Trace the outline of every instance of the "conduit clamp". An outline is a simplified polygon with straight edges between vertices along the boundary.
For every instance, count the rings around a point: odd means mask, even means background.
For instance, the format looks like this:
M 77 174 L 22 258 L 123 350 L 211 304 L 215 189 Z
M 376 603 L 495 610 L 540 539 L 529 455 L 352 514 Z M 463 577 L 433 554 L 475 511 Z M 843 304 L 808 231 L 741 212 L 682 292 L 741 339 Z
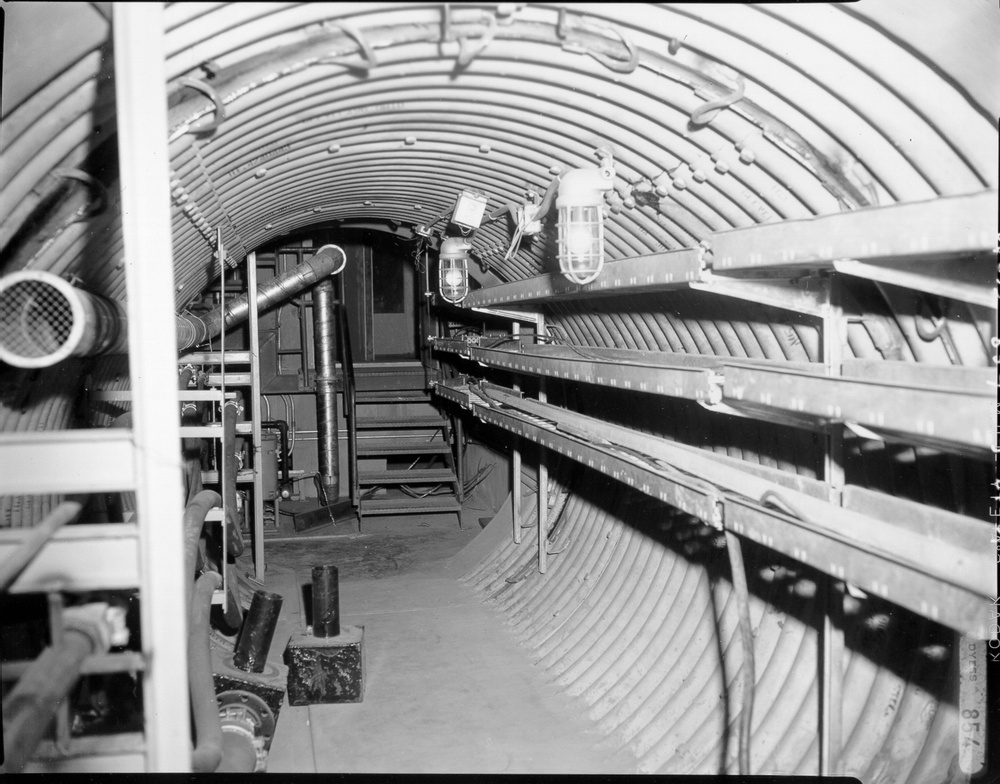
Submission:
M 330 22 L 357 43 L 361 50 L 362 62 L 342 62 L 339 57 L 321 58 L 318 63 L 342 65 L 350 69 L 363 70 L 366 75 L 378 64 L 376 53 L 360 30 L 347 20 L 336 19 Z
M 487 28 L 480 38 L 473 44 L 474 39 L 468 36 L 459 37 L 460 50 L 455 64 L 456 70 L 465 68 L 469 65 L 487 48 L 494 38 L 498 29 L 498 22 L 496 16 L 488 12 L 484 12 L 484 18 Z M 445 42 L 454 40 L 450 27 L 451 22 L 449 5 L 445 4 L 445 14 L 444 18 L 446 27 Z
M 745 89 L 745 82 L 741 74 L 737 74 L 735 78 L 736 85 L 735 89 L 731 89 L 718 98 L 707 102 L 697 108 L 691 113 L 690 122 L 695 125 L 703 125 L 712 122 L 722 110 L 736 103 L 744 97 Z
M 585 17 L 580 17 L 576 29 L 584 29 L 597 34 L 609 32 L 615 35 L 625 47 L 628 53 L 627 59 L 611 56 L 591 49 L 577 42 L 567 42 L 564 49 L 588 54 L 610 70 L 618 73 L 629 74 L 637 69 L 639 62 L 639 51 L 632 41 L 616 26 Z M 567 8 L 560 8 L 557 30 L 557 34 L 560 39 L 566 41 L 569 30 Z
M 179 80 L 179 84 L 199 91 L 213 102 L 214 106 L 215 116 L 211 122 L 197 126 L 186 125 L 185 133 L 206 133 L 215 131 L 226 117 L 224 104 L 214 87 L 199 79 L 191 77 L 186 77 Z
M 103 184 L 91 175 L 77 168 L 61 168 L 53 170 L 52 174 L 56 177 L 62 179 L 71 179 L 85 184 L 89 190 L 91 198 L 88 204 L 77 211 L 73 218 L 67 226 L 101 214 L 107 207 L 107 190 Z

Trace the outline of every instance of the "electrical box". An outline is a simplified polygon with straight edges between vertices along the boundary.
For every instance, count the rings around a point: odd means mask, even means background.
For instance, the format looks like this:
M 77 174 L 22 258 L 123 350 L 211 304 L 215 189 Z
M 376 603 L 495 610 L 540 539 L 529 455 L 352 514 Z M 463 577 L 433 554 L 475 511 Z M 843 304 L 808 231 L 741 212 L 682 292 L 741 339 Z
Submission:
M 464 189 L 459 195 L 452 217 L 452 223 L 467 229 L 475 229 L 480 226 L 488 201 L 488 196 L 482 193 Z
M 264 500 L 272 500 L 278 497 L 278 434 L 272 431 L 261 431 L 261 470 L 263 493 Z

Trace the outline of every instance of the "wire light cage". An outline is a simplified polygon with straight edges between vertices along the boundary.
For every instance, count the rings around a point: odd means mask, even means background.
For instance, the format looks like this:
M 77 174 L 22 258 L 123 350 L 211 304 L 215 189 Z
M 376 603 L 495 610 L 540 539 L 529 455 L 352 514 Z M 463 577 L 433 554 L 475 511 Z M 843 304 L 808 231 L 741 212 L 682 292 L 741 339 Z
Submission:
M 470 242 L 457 238 L 445 238 L 441 245 L 439 253 L 439 290 L 443 299 L 452 304 L 460 304 L 469 293 L 468 266 L 469 253 L 471 246 Z
M 556 204 L 558 211 L 558 259 L 561 273 L 574 284 L 582 285 L 592 282 L 599 276 L 604 264 L 604 231 L 603 220 L 604 192 L 613 188 L 614 170 L 610 157 L 605 157 L 600 168 L 582 168 L 569 171 L 561 179 Z

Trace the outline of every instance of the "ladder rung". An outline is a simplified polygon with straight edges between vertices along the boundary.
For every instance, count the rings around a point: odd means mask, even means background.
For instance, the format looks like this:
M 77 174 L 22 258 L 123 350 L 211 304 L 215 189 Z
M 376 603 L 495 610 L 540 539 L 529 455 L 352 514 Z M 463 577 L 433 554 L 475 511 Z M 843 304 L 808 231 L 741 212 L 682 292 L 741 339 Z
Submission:
M 253 469 L 237 470 L 236 481 L 242 483 L 252 482 L 254 478 L 254 473 Z M 217 470 L 201 471 L 201 475 L 203 483 L 219 483 L 219 474 Z
M 249 386 L 252 384 L 251 373 L 225 373 L 225 384 L 236 386 Z M 223 381 L 222 373 L 210 373 L 208 376 L 208 383 L 212 385 L 221 385 Z
M 363 513 L 388 515 L 397 514 L 412 514 L 442 512 L 461 512 L 461 505 L 454 496 L 435 496 L 424 498 L 360 499 L 360 509 Z
M 221 423 L 210 425 L 198 425 L 182 426 L 179 428 L 181 436 L 187 438 L 223 438 L 223 428 Z M 235 432 L 239 434 L 247 435 L 252 434 L 252 422 L 237 422 Z
M 178 401 L 219 401 L 223 399 L 222 390 L 214 389 L 187 389 L 178 391 Z M 93 401 L 132 401 L 132 390 L 95 390 L 91 394 Z M 235 392 L 227 392 L 224 396 L 228 399 L 233 399 L 237 396 Z
M 69 524 L 59 529 L 24 570 L 10 588 L 10 593 L 47 592 L 56 584 L 62 591 L 75 592 L 102 590 L 132 589 L 139 586 L 139 544 L 138 527 L 135 523 Z M 0 562 L 5 561 L 31 530 L 18 528 L 0 530 Z
M 356 418 L 356 427 L 360 429 L 405 428 L 409 427 L 418 428 L 431 428 L 438 429 L 443 427 L 446 423 L 439 417 L 382 417 L 378 418 Z
M 412 455 L 420 454 L 442 454 L 451 452 L 451 447 L 444 441 L 421 442 L 409 444 L 401 443 L 397 440 L 392 443 L 382 445 L 376 444 L 359 444 L 357 450 L 358 456 Z
M 222 356 L 221 352 L 215 351 L 209 352 L 194 352 L 178 358 L 178 364 L 221 364 L 222 360 Z M 250 351 L 225 351 L 225 363 L 246 364 L 250 362 Z

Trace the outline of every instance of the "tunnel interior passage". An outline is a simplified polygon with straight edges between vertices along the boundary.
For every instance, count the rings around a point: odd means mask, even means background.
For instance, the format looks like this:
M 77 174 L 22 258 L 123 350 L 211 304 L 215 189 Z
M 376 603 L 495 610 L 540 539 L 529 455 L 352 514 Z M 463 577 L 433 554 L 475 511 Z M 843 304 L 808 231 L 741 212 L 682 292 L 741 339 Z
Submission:
M 601 770 L 676 774 L 850 774 L 865 782 L 965 782 L 987 769 L 987 661 L 997 644 L 995 555 L 998 140 L 1000 15 L 981 2 L 866 0 L 855 4 L 292 3 L 5 4 L 0 180 L 0 566 L 4 571 L 4 736 L 24 739 L 14 767 L 43 770 L 221 770 L 295 766 L 306 709 L 283 703 L 284 722 L 250 721 L 245 707 L 199 702 L 219 658 L 232 652 L 256 590 L 285 586 L 281 634 L 301 631 L 298 567 L 278 557 L 288 542 L 336 562 L 338 537 L 391 551 L 428 547 L 420 578 L 397 574 L 390 585 L 437 603 L 475 626 L 495 621 L 512 642 L 503 666 L 531 660 L 518 694 L 545 693 L 541 724 L 567 716 L 559 738 L 600 737 Z M 409 628 L 377 573 L 348 584 L 382 673 L 400 679 L 408 664 L 385 653 Z M 535 745 L 515 732 L 499 757 L 457 757 L 451 766 L 397 756 L 386 768 L 497 770 L 524 740 L 516 770 L 549 771 Z M 369 760 L 313 757 L 315 765 L 380 771 L 377 747 Z M 64 685 L 46 681 L 49 656 L 63 656 Z M 336 713 L 311 707 L 322 730 L 336 733 Z M 409 533 L 441 531 L 442 551 Z M 462 688 L 475 692 L 475 668 L 464 668 Z

